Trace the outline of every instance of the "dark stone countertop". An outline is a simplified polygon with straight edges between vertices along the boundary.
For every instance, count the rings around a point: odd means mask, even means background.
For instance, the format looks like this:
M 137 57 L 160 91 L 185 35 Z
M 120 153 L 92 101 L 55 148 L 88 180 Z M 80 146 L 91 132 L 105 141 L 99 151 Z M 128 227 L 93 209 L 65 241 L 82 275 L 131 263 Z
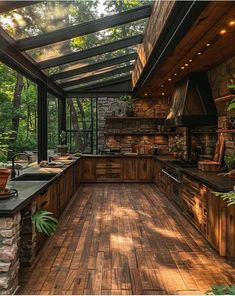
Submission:
M 220 192 L 227 192 L 232 190 L 235 185 L 235 179 L 230 178 L 229 176 L 225 176 L 221 174 L 214 172 L 204 172 L 196 168 L 183 168 L 182 167 L 181 172 L 187 174 L 201 182 L 211 188 L 212 190 Z
M 235 179 L 230 178 L 229 176 L 225 176 L 221 173 L 213 172 L 204 172 L 196 168 L 177 168 L 181 171 L 179 172 L 189 175 L 204 184 L 209 187 L 214 191 L 223 192 L 227 192 L 232 190 L 235 185 Z M 154 158 L 164 163 L 167 162 L 168 166 L 170 161 L 175 161 L 175 159 L 170 155 L 157 155 L 159 156 L 154 156 Z
M 76 158 L 70 165 L 65 165 L 61 168 L 42 168 L 36 163 L 27 168 L 22 171 L 21 175 L 28 173 L 53 173 L 58 174 L 54 178 L 48 181 L 13 181 L 9 180 L 6 186 L 10 189 L 15 189 L 19 192 L 17 197 L 13 197 L 6 199 L 0 199 L 0 217 L 12 216 L 31 203 L 34 198 L 39 195 L 44 193 L 44 192 L 48 187 L 51 184 L 58 178 L 72 165 L 80 158 Z

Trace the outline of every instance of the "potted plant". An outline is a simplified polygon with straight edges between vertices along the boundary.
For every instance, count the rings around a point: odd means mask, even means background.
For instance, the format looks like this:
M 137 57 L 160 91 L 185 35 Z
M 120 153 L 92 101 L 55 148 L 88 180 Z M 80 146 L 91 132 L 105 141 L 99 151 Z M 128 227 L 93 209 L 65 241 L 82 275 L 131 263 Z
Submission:
M 169 140 L 169 152 L 173 154 L 174 158 L 181 158 L 183 154 L 184 150 L 184 137 L 177 135 L 174 137 L 170 137 Z
M 225 156 L 225 158 L 224 158 L 226 166 L 228 170 L 228 175 L 233 178 L 235 178 L 235 155 L 228 155 L 230 156 Z
M 66 156 L 68 154 L 68 150 L 67 137 L 66 131 L 62 130 L 60 136 L 60 145 L 57 146 L 58 150 L 58 154 L 59 152 L 61 156 Z
M 3 194 L 5 194 L 6 188 L 6 186 L 8 179 L 11 174 L 11 170 L 6 167 L 7 165 L 7 158 L 9 145 L 7 143 L 11 138 L 12 133 L 10 132 L 6 132 L 4 133 L 0 133 L 0 195 Z
M 126 111 L 125 111 L 127 116 L 129 117 L 134 116 L 133 104 L 134 100 L 130 95 L 124 95 L 119 98 L 124 102 L 125 102 L 126 106 Z

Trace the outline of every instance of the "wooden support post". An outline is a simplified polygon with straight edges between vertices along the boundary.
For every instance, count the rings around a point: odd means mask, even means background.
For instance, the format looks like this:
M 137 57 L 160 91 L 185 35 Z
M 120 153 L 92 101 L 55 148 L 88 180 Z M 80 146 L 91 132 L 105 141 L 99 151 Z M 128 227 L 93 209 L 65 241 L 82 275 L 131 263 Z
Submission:
M 43 84 L 39 84 L 38 87 L 38 163 L 43 160 L 47 160 L 47 142 L 48 138 L 47 133 L 48 120 L 47 115 L 47 89 Z

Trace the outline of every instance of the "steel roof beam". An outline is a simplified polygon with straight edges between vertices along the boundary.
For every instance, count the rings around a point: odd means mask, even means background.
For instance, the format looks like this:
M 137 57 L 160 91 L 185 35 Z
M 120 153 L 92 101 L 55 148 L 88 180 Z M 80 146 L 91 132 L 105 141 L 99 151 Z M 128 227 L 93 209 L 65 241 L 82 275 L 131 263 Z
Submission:
M 111 66 L 119 64 L 126 62 L 130 62 L 131 60 L 135 60 L 137 57 L 137 53 L 132 53 L 130 54 L 125 55 L 115 58 L 114 58 L 100 62 L 74 69 L 58 73 L 50 76 L 54 81 L 71 77 L 85 73 L 91 72 L 97 70 Z
M 59 57 L 44 61 L 38 63 L 39 68 L 42 69 L 53 67 L 84 59 L 109 52 L 135 45 L 142 43 L 143 37 L 142 33 L 138 35 L 134 36 L 124 39 L 117 41 L 112 42 L 107 44 L 84 50 L 80 52 L 69 54 Z
M 96 75 L 92 75 L 88 77 L 83 78 L 59 84 L 59 86 L 63 88 L 67 88 L 73 86 L 79 85 L 80 84 L 87 83 L 101 79 L 108 78 L 112 76 L 113 75 L 129 72 L 134 69 L 134 65 L 130 65 L 128 66 L 123 67 L 113 70 L 104 72 Z
M 42 34 L 38 36 L 31 37 L 18 40 L 16 44 L 21 51 L 27 50 L 44 46 L 58 42 L 70 39 L 76 37 L 85 35 L 93 33 L 113 27 L 118 26 L 135 21 L 145 18 L 149 17 L 151 13 L 151 5 L 145 6 L 130 10 L 114 15 L 104 17 L 99 19 L 76 25 L 61 29 L 55 31 Z
M 43 1 L 21 1 L 17 0 L 19 1 L 4 1 L 0 2 L 0 13 L 5 13 L 13 10 L 16 9 L 28 6 L 42 2 Z
M 104 87 L 117 84 L 123 82 L 132 80 L 131 79 L 131 74 L 130 74 L 120 77 L 108 80 L 109 81 L 105 81 L 94 83 L 88 86 L 85 86 L 79 87 L 70 91 L 67 91 L 68 94 L 73 93 L 79 92 L 82 91 L 88 91 L 88 92 L 93 89 L 99 88 L 100 87 Z

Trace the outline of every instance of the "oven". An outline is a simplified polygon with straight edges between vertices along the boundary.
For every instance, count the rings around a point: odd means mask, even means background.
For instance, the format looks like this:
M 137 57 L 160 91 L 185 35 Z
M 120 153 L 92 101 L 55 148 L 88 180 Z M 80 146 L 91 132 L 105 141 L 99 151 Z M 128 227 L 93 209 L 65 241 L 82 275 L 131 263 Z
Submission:
M 181 189 L 181 185 L 180 174 L 175 171 L 174 169 L 166 167 L 162 169 L 162 173 L 166 175 L 168 177 L 169 183 L 171 188 L 170 189 L 171 194 L 170 199 L 175 202 L 175 203 L 178 207 L 182 208 Z

